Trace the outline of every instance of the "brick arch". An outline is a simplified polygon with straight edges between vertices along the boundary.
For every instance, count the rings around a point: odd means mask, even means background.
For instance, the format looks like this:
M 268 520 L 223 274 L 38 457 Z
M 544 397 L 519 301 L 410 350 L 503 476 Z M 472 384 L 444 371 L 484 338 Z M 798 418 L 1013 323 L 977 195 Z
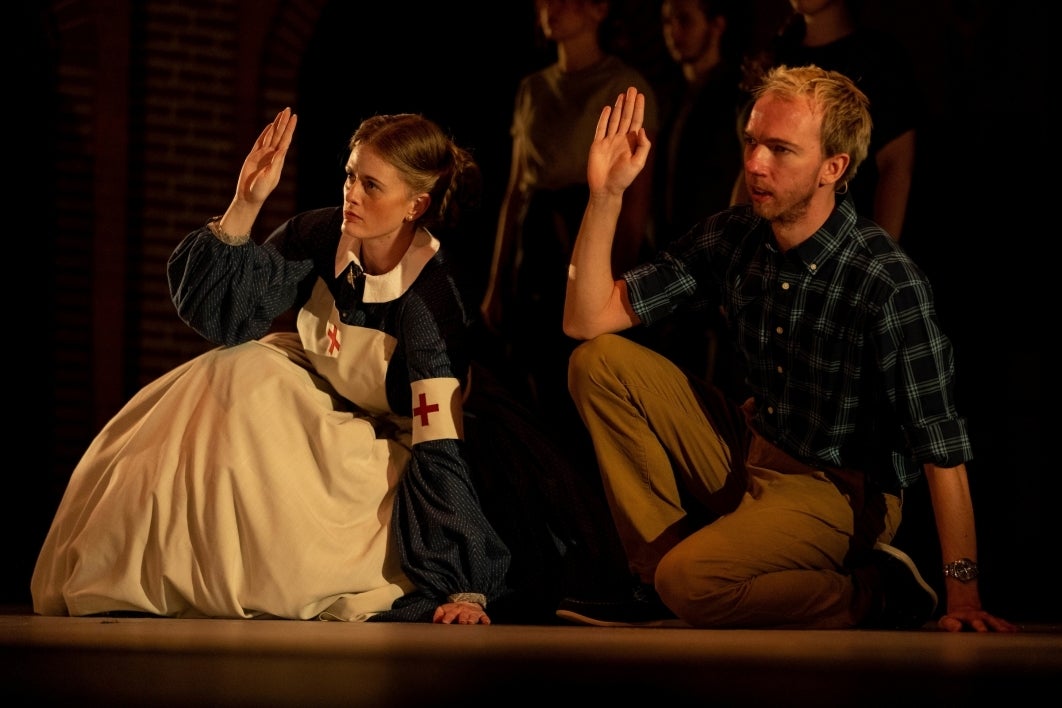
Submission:
M 54 273 L 44 362 L 54 394 L 44 428 L 53 432 L 41 447 L 50 451 L 56 487 L 61 487 L 94 434 L 139 387 L 210 346 L 175 317 L 164 276 L 165 259 L 182 234 L 227 204 L 239 165 L 255 135 L 280 106 L 296 103 L 300 63 L 327 0 L 279 0 L 254 3 L 237 0 L 196 0 L 184 3 L 114 0 L 104 4 L 77 0 L 54 0 L 25 18 L 41 36 L 39 60 L 33 65 L 54 67 L 45 93 L 53 115 L 34 118 L 54 156 L 55 189 L 42 218 Z M 297 174 L 293 160 L 261 223 L 269 224 L 292 211 Z
M 32 474 L 15 475 L 3 518 L 18 520 L 3 536 L 19 540 L 11 545 L 2 593 L 6 602 L 28 602 L 29 579 L 40 547 L 69 475 L 94 429 L 93 410 L 97 369 L 92 366 L 105 352 L 95 338 L 94 301 L 121 291 L 120 284 L 107 283 L 93 289 L 97 252 L 92 237 L 99 215 L 93 202 L 122 167 L 96 159 L 102 141 L 121 125 L 108 124 L 96 109 L 98 95 L 110 88 L 98 68 L 108 32 L 120 29 L 121 23 L 100 27 L 92 2 L 61 0 L 48 3 L 21 3 L 10 20 L 21 44 L 11 95 L 20 97 L 19 140 L 28 159 L 15 173 L 14 226 L 9 255 L 32 283 L 19 282 L 26 298 L 18 303 L 27 349 L 26 366 L 20 372 L 22 400 L 17 400 L 15 438 L 23 449 L 35 451 Z
M 54 396 L 51 449 L 61 475 L 67 475 L 101 418 L 99 411 L 112 409 L 118 403 L 114 388 L 100 383 L 120 378 L 123 324 L 112 309 L 109 321 L 100 318 L 107 304 L 121 301 L 125 293 L 124 278 L 114 276 L 113 266 L 124 258 L 124 229 L 112 205 L 124 201 L 127 86 L 124 82 L 128 13 L 110 18 L 100 17 L 94 3 L 77 0 L 70 2 L 53 2 L 41 11 L 41 21 L 48 31 L 45 61 L 54 69 L 47 90 L 51 93 L 48 143 L 53 150 L 54 190 L 47 219 L 52 245 L 52 290 L 49 352 Z M 111 159 L 99 159 L 104 148 Z

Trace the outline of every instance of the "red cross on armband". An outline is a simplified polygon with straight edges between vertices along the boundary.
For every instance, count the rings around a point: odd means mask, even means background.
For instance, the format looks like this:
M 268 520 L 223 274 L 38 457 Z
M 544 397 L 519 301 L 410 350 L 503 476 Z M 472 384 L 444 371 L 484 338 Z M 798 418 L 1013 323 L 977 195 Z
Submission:
M 335 323 L 329 322 L 327 329 L 327 334 L 329 341 L 327 352 L 330 355 L 337 355 L 341 347 L 339 330 Z
M 412 422 L 413 444 L 435 440 L 458 439 L 462 437 L 461 417 L 462 413 L 461 402 L 462 398 L 458 380 L 451 377 L 430 378 L 412 382 Z
M 413 409 L 414 416 L 419 416 L 421 426 L 426 426 L 430 425 L 429 414 L 439 410 L 439 405 L 435 403 L 427 404 L 427 397 L 425 393 L 419 393 L 419 405 Z

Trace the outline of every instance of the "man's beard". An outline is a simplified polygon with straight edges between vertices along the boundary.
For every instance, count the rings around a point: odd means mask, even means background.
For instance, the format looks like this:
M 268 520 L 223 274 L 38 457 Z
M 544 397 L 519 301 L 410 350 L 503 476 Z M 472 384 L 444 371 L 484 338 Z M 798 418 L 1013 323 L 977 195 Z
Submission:
M 773 224 L 777 224 L 781 226 L 790 226 L 802 220 L 807 215 L 815 190 L 808 190 L 799 198 L 788 203 L 779 202 L 775 193 L 775 199 L 765 204 L 759 204 L 753 203 L 755 213 Z

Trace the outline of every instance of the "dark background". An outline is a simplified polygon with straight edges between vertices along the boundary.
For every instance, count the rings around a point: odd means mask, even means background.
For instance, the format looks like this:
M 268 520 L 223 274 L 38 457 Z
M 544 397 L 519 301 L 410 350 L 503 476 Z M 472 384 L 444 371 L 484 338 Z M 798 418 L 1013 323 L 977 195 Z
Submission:
M 348 137 L 361 119 L 378 112 L 422 112 L 440 123 L 477 156 L 487 181 L 483 207 L 453 248 L 458 251 L 473 304 L 485 283 L 497 211 L 509 172 L 509 123 L 516 81 L 552 58 L 535 29 L 531 1 L 444 3 L 357 2 L 352 0 L 144 0 L 20 2 L 8 22 L 7 189 L 13 191 L 7 235 L 9 316 L 20 347 L 7 356 L 12 380 L 10 479 L 3 508 L 5 557 L 0 602 L 28 604 L 32 566 L 70 473 L 97 431 L 140 386 L 207 348 L 176 316 L 166 291 L 164 260 L 182 236 L 227 206 L 243 158 L 262 126 L 287 104 L 299 113 L 299 128 L 283 181 L 259 221 L 259 239 L 294 210 L 338 202 Z M 1041 362 L 1046 338 L 1045 263 L 1056 248 L 1044 241 L 1057 185 L 1048 119 L 1048 26 L 1044 3 L 985 0 L 867 0 L 867 21 L 896 33 L 912 53 L 929 107 L 904 243 L 934 281 L 942 322 L 956 344 L 961 406 L 973 432 L 976 458 L 969 465 L 978 523 L 983 597 L 988 607 L 1016 621 L 1059 621 L 1050 578 L 1061 535 L 1047 512 L 1057 506 L 1055 474 L 1045 469 L 1042 439 L 1045 412 Z M 655 0 L 619 3 L 628 33 L 623 53 L 652 78 L 667 69 Z M 921 484 L 907 495 L 907 516 L 897 544 L 916 557 L 930 581 L 939 585 L 939 554 L 925 488 Z M 789 12 L 786 0 L 755 0 L 760 40 Z

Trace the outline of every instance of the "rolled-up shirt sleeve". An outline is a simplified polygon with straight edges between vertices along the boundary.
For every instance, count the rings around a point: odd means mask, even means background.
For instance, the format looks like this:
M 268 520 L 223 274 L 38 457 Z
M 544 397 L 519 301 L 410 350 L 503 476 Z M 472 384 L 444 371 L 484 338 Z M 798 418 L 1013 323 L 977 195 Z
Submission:
M 973 453 L 965 419 L 958 415 L 955 397 L 955 363 L 953 346 L 940 328 L 932 303 L 932 297 L 924 280 L 912 278 L 902 284 L 883 307 L 878 328 L 879 369 L 886 384 L 888 398 L 894 401 L 911 457 L 916 462 L 953 467 L 972 459 Z

